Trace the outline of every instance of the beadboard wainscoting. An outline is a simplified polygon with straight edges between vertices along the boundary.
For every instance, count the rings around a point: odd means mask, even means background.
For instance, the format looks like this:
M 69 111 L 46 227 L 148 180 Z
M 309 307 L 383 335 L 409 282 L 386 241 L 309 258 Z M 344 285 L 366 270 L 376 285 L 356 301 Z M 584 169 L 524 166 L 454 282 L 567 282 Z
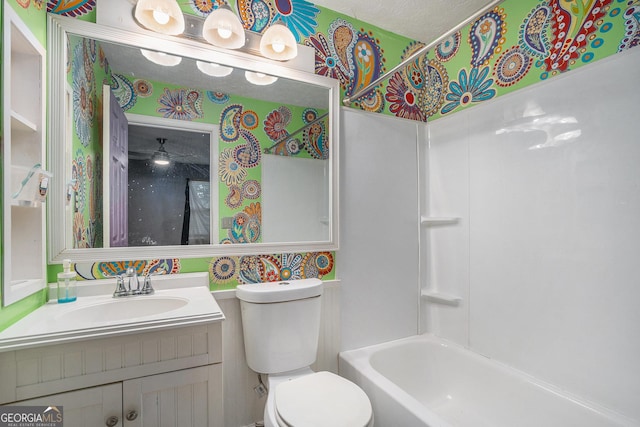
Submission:
M 198 425 L 212 427 L 224 427 L 223 408 L 221 322 L 166 329 L 159 331 L 127 334 L 103 338 L 80 340 L 58 344 L 0 352 L 0 403 L 21 406 L 64 406 L 64 423 L 69 426 L 82 426 L 119 425 L 123 416 L 134 425 L 166 425 Z
M 222 325 L 223 353 L 223 381 L 224 411 L 225 427 L 253 426 L 256 421 L 263 421 L 264 406 L 266 402 L 266 395 L 261 398 L 253 391 L 258 384 L 258 375 L 247 367 L 245 354 L 240 304 L 233 290 L 213 293 L 226 318 Z M 317 360 L 312 367 L 315 371 L 325 370 L 338 374 L 338 354 L 340 346 L 340 280 L 323 282 L 321 321 Z

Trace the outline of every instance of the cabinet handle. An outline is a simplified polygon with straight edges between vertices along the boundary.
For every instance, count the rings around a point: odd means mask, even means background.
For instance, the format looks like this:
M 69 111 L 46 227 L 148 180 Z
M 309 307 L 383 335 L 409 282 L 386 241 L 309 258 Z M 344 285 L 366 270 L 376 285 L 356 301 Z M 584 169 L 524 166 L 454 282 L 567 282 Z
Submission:
M 130 410 L 126 415 L 126 419 L 129 421 L 134 421 L 138 416 L 138 415 L 137 411 L 133 410 Z
M 107 418 L 106 423 L 105 423 L 107 427 L 115 427 L 119 422 L 119 418 L 116 416 L 109 416 L 111 417 Z

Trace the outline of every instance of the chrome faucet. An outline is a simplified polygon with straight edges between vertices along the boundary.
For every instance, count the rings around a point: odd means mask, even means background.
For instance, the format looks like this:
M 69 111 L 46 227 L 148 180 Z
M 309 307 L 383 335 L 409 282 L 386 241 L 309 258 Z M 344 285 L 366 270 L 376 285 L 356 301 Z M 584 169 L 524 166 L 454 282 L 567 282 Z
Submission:
M 126 271 L 125 276 L 128 280 L 128 283 L 127 287 L 130 293 L 138 292 L 139 290 L 139 286 L 140 286 L 138 278 L 136 269 L 133 267 L 128 267 Z M 134 286 L 135 284 L 135 288 L 134 290 Z
M 154 290 L 151 284 L 151 275 L 149 274 L 145 275 L 142 288 L 140 286 L 140 282 L 136 271 L 134 267 L 129 267 L 124 274 L 116 275 L 116 289 L 113 294 L 113 298 L 137 295 L 146 295 L 153 294 Z

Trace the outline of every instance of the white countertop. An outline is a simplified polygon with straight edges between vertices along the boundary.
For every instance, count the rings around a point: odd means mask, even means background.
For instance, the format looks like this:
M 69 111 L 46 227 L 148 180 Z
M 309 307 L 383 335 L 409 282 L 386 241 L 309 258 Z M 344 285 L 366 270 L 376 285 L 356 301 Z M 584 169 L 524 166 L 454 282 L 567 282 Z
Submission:
M 75 302 L 60 304 L 56 302 L 45 304 L 0 333 L 0 352 L 39 346 L 141 332 L 220 321 L 226 318 L 209 290 L 208 273 L 188 273 L 183 274 L 153 277 L 152 284 L 155 289 L 155 294 L 113 298 L 112 294 L 115 287 L 115 279 L 78 282 L 78 298 Z

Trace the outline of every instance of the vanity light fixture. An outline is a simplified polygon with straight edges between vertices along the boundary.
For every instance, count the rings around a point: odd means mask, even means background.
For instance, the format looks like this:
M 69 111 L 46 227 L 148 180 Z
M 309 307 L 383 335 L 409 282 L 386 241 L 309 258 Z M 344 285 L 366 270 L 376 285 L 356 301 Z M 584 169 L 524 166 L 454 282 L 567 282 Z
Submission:
M 264 74 L 264 73 L 245 71 L 245 77 L 250 83 L 263 86 L 265 85 L 269 85 L 275 82 L 278 78 L 274 76 Z
M 210 76 L 217 77 L 224 77 L 229 75 L 233 70 L 233 68 L 221 65 L 214 63 L 200 61 L 196 61 L 196 66 L 201 72 Z
M 140 49 L 143 56 L 150 61 L 163 66 L 174 66 L 180 64 L 182 60 L 182 57 L 172 55 L 161 52 Z
M 245 35 L 243 26 L 239 18 L 230 8 L 227 4 L 220 6 L 208 15 L 203 25 L 202 34 L 206 41 L 216 46 L 231 49 L 237 49 L 245 46 Z
M 293 34 L 280 18 L 267 29 L 262 36 L 260 43 L 260 51 L 262 55 L 270 59 L 284 61 L 292 59 L 297 56 L 297 44 Z
M 184 16 L 178 4 L 177 0 L 138 0 L 134 15 L 136 20 L 143 26 L 150 30 L 169 35 L 178 35 L 183 33 L 185 28 Z

